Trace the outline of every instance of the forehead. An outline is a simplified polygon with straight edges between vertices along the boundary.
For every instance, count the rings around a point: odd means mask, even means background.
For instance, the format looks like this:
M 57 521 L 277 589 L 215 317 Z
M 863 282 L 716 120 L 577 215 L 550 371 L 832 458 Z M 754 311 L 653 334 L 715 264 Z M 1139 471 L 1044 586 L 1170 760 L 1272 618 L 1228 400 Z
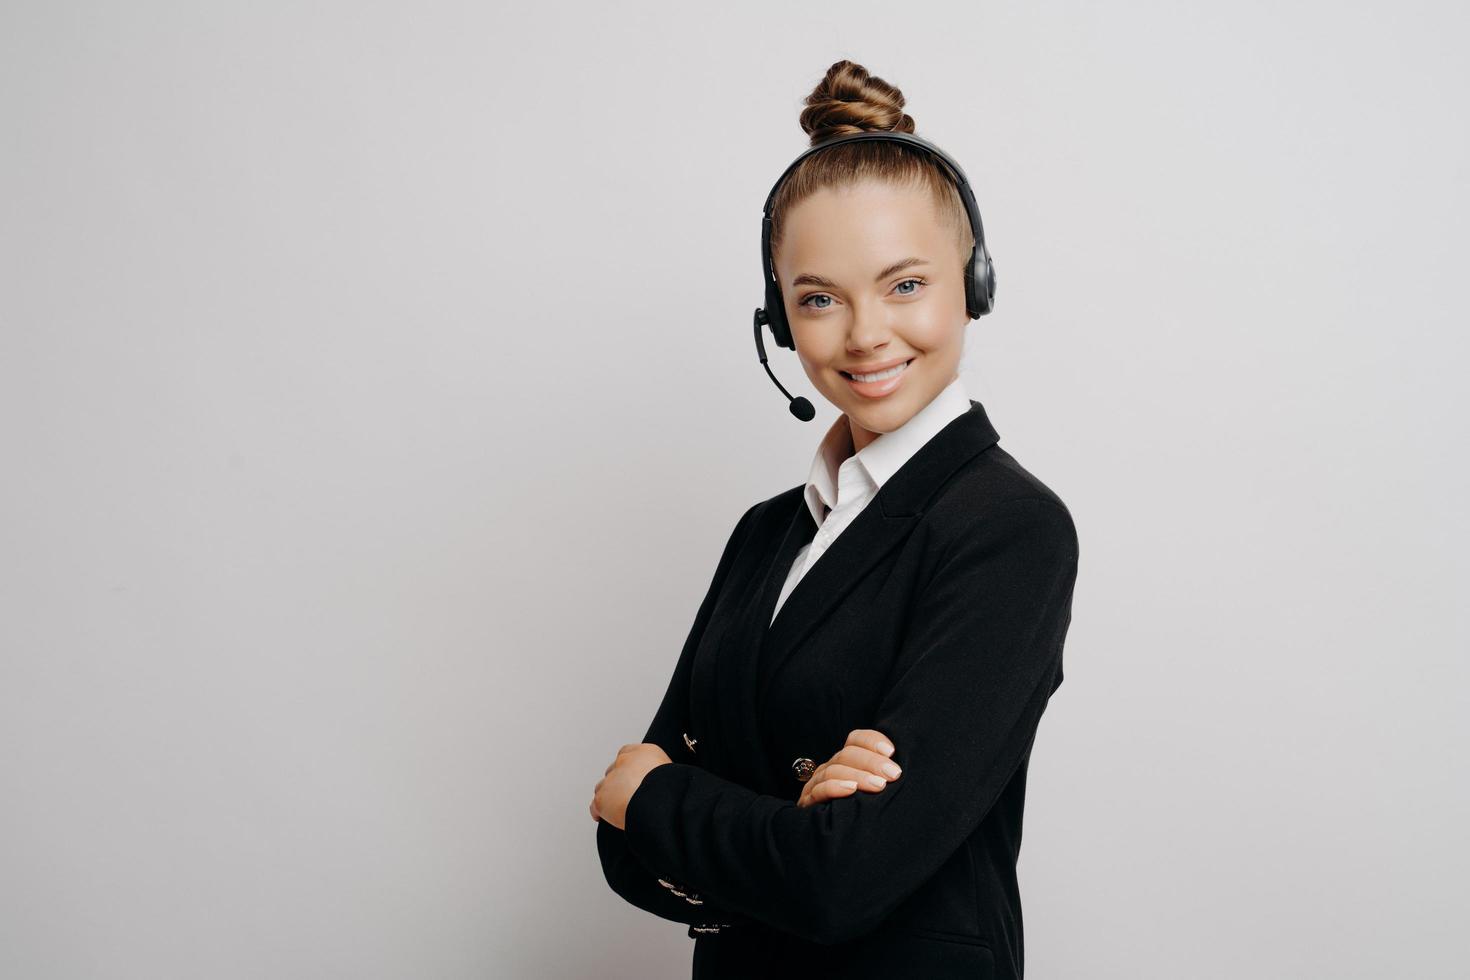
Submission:
M 880 181 L 865 181 L 840 187 L 820 189 L 791 208 L 783 221 L 783 239 L 777 261 L 783 266 L 813 272 L 824 271 L 810 266 L 865 268 L 870 265 L 877 268 L 892 262 L 895 256 L 941 254 L 954 234 L 941 222 L 939 211 L 928 187 L 902 186 Z

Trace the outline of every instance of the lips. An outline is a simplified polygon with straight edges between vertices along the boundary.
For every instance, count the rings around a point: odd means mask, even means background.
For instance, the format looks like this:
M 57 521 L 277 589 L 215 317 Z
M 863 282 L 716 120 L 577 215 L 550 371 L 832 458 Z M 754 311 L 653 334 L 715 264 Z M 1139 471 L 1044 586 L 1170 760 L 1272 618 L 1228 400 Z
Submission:
M 850 390 L 863 399 L 878 400 L 889 397 L 902 386 L 906 378 L 908 365 L 913 359 L 906 361 L 899 361 L 894 364 L 891 375 L 878 380 L 868 381 L 858 381 L 846 372 L 841 372 Z
M 896 359 L 889 362 L 865 368 L 860 370 L 846 371 L 839 369 L 839 373 L 850 380 L 853 380 L 855 374 L 871 375 L 882 371 L 887 370 L 900 364 L 906 364 L 912 361 L 913 357 L 902 359 Z

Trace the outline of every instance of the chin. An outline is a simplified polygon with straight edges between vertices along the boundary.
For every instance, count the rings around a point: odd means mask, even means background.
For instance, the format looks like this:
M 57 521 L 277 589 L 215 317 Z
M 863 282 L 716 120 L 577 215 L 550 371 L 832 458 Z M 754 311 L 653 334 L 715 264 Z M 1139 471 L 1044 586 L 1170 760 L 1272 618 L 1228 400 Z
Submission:
M 907 405 L 895 402 L 886 402 L 881 405 L 866 405 L 858 406 L 847 412 L 848 416 L 870 432 L 879 433 L 888 432 L 898 428 L 914 414 Z

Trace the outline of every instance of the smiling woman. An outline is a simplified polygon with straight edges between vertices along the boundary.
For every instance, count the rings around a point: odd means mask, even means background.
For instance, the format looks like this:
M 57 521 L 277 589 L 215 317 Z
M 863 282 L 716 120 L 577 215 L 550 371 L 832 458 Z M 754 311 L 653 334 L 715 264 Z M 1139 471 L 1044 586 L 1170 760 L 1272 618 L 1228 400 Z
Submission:
M 820 187 L 784 212 L 782 245 L 773 252 L 773 263 L 783 287 L 788 321 L 802 366 L 811 383 L 850 419 L 854 447 L 860 450 L 879 435 L 899 428 L 958 376 L 968 322 L 964 289 L 964 269 L 970 242 L 956 243 L 957 231 L 927 184 L 911 180 L 900 184 L 878 176 L 863 176 L 848 184 Z M 855 142 L 853 152 L 873 153 Z
M 591 807 L 604 874 L 615 892 L 642 910 L 689 925 L 695 978 L 832 976 L 1021 979 L 1024 964 L 1017 866 L 1028 759 L 1041 715 L 1060 682 L 1079 551 L 1071 513 L 1055 493 L 1004 450 L 981 404 L 968 398 L 959 375 L 967 324 L 990 309 L 994 278 L 967 182 L 941 168 L 932 145 L 916 138 L 900 91 L 849 61 L 834 64 L 809 98 L 800 121 L 816 146 L 790 167 L 767 201 L 765 314 L 778 344 L 795 350 L 810 381 L 840 413 L 816 449 L 807 480 L 748 508 L 731 531 L 661 703 L 641 743 L 623 745 L 597 785 Z

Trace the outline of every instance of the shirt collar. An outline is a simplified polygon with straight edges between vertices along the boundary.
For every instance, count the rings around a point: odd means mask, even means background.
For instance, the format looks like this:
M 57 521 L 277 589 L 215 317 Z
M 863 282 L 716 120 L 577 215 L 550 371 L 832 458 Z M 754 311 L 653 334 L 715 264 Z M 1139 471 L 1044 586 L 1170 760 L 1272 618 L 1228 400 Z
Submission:
M 827 508 L 837 506 L 839 475 L 842 464 L 855 455 L 855 463 L 870 482 L 875 492 L 931 438 L 957 417 L 969 411 L 972 403 L 959 376 L 898 429 L 881 434 L 854 455 L 849 419 L 845 414 L 839 415 L 822 439 L 813 458 L 805 491 L 806 502 L 816 525 L 822 525 Z

